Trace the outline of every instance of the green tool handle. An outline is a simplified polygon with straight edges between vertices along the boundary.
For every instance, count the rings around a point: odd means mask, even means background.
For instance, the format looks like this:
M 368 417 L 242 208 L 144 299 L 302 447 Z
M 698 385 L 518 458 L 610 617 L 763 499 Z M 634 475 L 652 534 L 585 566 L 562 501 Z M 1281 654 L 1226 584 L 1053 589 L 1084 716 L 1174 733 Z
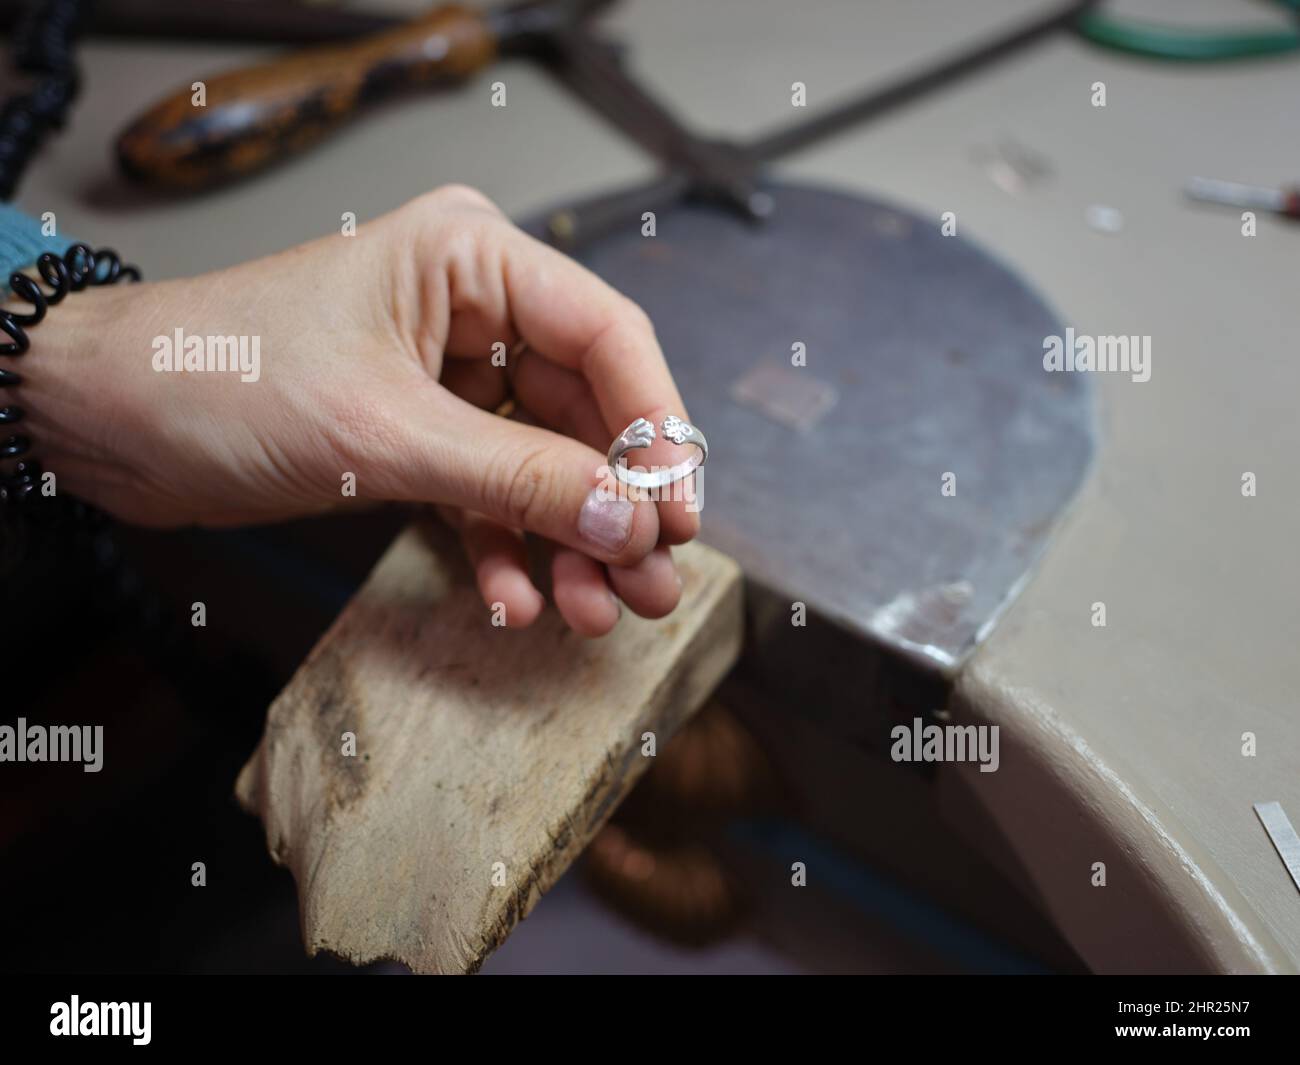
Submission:
M 1247 59 L 1289 53 L 1300 49 L 1300 29 L 1283 29 L 1272 31 L 1225 29 L 1206 31 L 1188 30 L 1162 25 L 1116 18 L 1091 10 L 1080 16 L 1076 24 L 1079 33 L 1094 44 L 1110 49 L 1162 60 L 1188 62 L 1214 62 Z M 1300 14 L 1300 0 L 1276 0 L 1294 14 Z

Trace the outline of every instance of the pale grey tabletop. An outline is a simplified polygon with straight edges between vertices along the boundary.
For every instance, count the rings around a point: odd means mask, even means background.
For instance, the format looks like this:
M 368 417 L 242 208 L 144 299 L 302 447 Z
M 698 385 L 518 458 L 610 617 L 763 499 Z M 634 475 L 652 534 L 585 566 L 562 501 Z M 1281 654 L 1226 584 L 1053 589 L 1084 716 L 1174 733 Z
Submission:
M 1296 716 L 1300 494 L 1294 263 L 1300 231 L 1262 217 L 1257 237 L 1243 238 L 1236 213 L 1188 207 L 1178 190 L 1193 173 L 1277 184 L 1300 179 L 1295 127 L 1296 60 L 1176 70 L 1108 55 L 1062 36 L 915 106 L 792 159 L 780 173 L 869 192 L 932 216 L 957 211 L 963 232 L 1021 270 L 1080 332 L 1151 335 L 1154 367 L 1149 383 L 1101 377 L 1102 451 L 1097 467 L 1034 580 L 960 678 L 956 716 L 1002 724 L 1004 752 L 997 774 L 943 770 L 939 783 L 954 821 L 976 834 L 995 824 L 1015 855 L 1014 868 L 1089 962 L 1100 969 L 1294 970 L 1300 966 L 1300 895 L 1255 817 L 1251 804 L 1275 799 L 1300 824 L 1300 723 Z M 300 162 L 207 198 L 160 204 L 122 196 L 108 148 L 121 121 L 167 89 L 268 49 L 92 42 L 83 47 L 87 88 L 71 126 L 32 168 L 18 202 L 32 212 L 55 210 L 63 231 L 128 253 L 155 278 L 197 273 L 338 229 L 343 211 L 370 218 L 435 185 L 456 180 L 479 186 L 514 215 L 651 174 L 652 164 L 530 64 L 509 61 L 445 97 L 388 108 Z M 1013 21 L 1029 8 L 1022 0 L 823 0 L 795 6 L 778 0 L 627 0 L 608 20 L 633 46 L 635 68 L 677 109 L 705 130 L 744 136 L 789 115 L 791 82 L 805 81 L 812 105 L 909 69 L 918 59 Z M 980 148 L 1011 138 L 1050 161 L 1051 177 L 1017 195 L 996 186 L 977 157 Z M 1255 7 L 1202 0 L 1128 0 L 1121 11 L 1200 23 L 1269 18 Z M 1090 204 L 1121 211 L 1122 230 L 1103 234 L 1084 223 Z M 489 106 L 491 81 L 508 82 L 509 107 Z M 1091 106 L 1093 82 L 1107 83 L 1107 107 Z M 1254 472 L 1259 494 L 1243 498 L 1241 475 Z M 1107 887 L 1093 887 L 1093 863 L 1107 863 Z M 1106 627 L 1090 624 L 1095 601 L 1107 604 Z M 1257 754 L 1242 756 L 1245 732 L 1256 735 Z

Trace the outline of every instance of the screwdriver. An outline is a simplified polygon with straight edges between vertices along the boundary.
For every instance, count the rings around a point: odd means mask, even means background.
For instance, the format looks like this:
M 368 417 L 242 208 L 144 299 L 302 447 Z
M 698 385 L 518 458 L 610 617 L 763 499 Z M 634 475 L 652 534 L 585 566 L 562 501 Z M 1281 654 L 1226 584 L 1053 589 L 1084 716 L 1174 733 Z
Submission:
M 1300 221 L 1300 188 L 1292 187 L 1278 189 L 1199 177 L 1193 177 L 1185 184 L 1185 193 L 1194 200 L 1241 208 L 1262 210 Z

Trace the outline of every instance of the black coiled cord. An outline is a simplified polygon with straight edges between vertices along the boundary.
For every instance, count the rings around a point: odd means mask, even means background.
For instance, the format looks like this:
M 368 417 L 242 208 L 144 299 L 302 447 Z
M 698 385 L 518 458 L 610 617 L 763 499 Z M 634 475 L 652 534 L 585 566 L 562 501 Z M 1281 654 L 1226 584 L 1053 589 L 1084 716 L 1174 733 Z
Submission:
M 174 618 L 164 625 L 159 598 L 125 561 L 117 543 L 113 522 L 99 509 L 61 492 L 40 506 L 5 506 L 28 499 L 40 486 L 42 471 L 38 461 L 26 457 L 0 476 L 0 615 L 22 619 L 5 630 L 4 698 L 22 706 L 43 674 L 33 667 L 54 633 L 66 633 L 68 602 L 117 631 L 133 625 L 148 636 L 142 645 L 174 647 L 180 627 Z M 72 47 L 93 0 L 32 0 L 13 34 L 13 62 L 18 71 L 29 76 L 32 84 L 0 106 L 0 201 L 11 200 L 32 157 L 51 131 L 62 128 L 80 85 Z M 31 306 L 30 312 L 0 310 L 0 330 L 9 341 L 0 345 L 0 354 L 16 359 L 30 347 L 27 332 L 70 292 L 141 276 L 135 267 L 123 265 L 115 251 L 75 245 L 63 255 L 44 254 L 35 269 L 50 291 L 25 274 L 13 274 L 9 283 L 16 299 Z M 0 430 L 24 417 L 22 408 L 5 402 L 3 390 L 21 383 L 21 375 L 0 367 Z M 0 438 L 0 461 L 28 454 L 32 443 L 23 435 Z
M 34 76 L 35 82 L 29 90 L 11 97 L 0 110 L 0 200 L 11 200 L 28 162 L 50 131 L 63 127 L 68 112 L 79 91 L 79 80 L 72 48 L 89 5 L 88 0 L 42 0 L 29 6 L 15 34 L 14 52 L 15 64 L 21 72 Z
M 35 268 L 51 291 L 44 291 L 36 280 L 23 273 L 12 273 L 8 283 L 15 296 L 32 306 L 30 313 L 0 308 L 0 331 L 9 337 L 9 342 L 0 343 L 0 355 L 17 358 L 24 355 L 31 348 L 26 328 L 41 323 L 50 307 L 58 304 L 71 292 L 81 291 L 88 286 L 113 284 L 124 278 L 137 282 L 141 276 L 136 266 L 123 264 L 118 254 L 112 249 L 93 250 L 82 242 L 69 247 L 62 257 L 46 251 L 38 259 Z M 42 471 L 38 461 L 26 460 L 18 462 L 9 474 L 0 475 L 0 505 L 21 502 L 38 489 Z M 0 441 L 0 459 L 16 458 L 28 454 L 32 442 L 26 435 L 16 434 Z M 25 413 L 19 405 L 0 406 L 0 424 L 11 424 L 21 420 Z M 21 374 L 0 367 L 0 389 L 10 389 L 21 383 Z

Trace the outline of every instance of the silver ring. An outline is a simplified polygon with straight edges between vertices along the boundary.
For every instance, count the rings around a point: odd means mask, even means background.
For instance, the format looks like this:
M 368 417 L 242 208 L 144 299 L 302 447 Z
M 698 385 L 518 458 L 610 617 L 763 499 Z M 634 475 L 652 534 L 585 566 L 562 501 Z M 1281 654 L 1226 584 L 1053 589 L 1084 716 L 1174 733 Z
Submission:
M 655 426 L 645 418 L 637 418 L 615 439 L 607 454 L 607 462 L 617 479 L 630 486 L 645 488 L 660 488 L 683 480 L 704 464 L 708 455 L 707 439 L 699 429 L 670 414 L 662 420 L 660 427 L 665 438 L 676 444 L 694 444 L 698 450 L 686 461 L 665 469 L 656 469 L 646 472 L 630 469 L 619 461 L 631 450 L 649 447 L 656 438 Z

